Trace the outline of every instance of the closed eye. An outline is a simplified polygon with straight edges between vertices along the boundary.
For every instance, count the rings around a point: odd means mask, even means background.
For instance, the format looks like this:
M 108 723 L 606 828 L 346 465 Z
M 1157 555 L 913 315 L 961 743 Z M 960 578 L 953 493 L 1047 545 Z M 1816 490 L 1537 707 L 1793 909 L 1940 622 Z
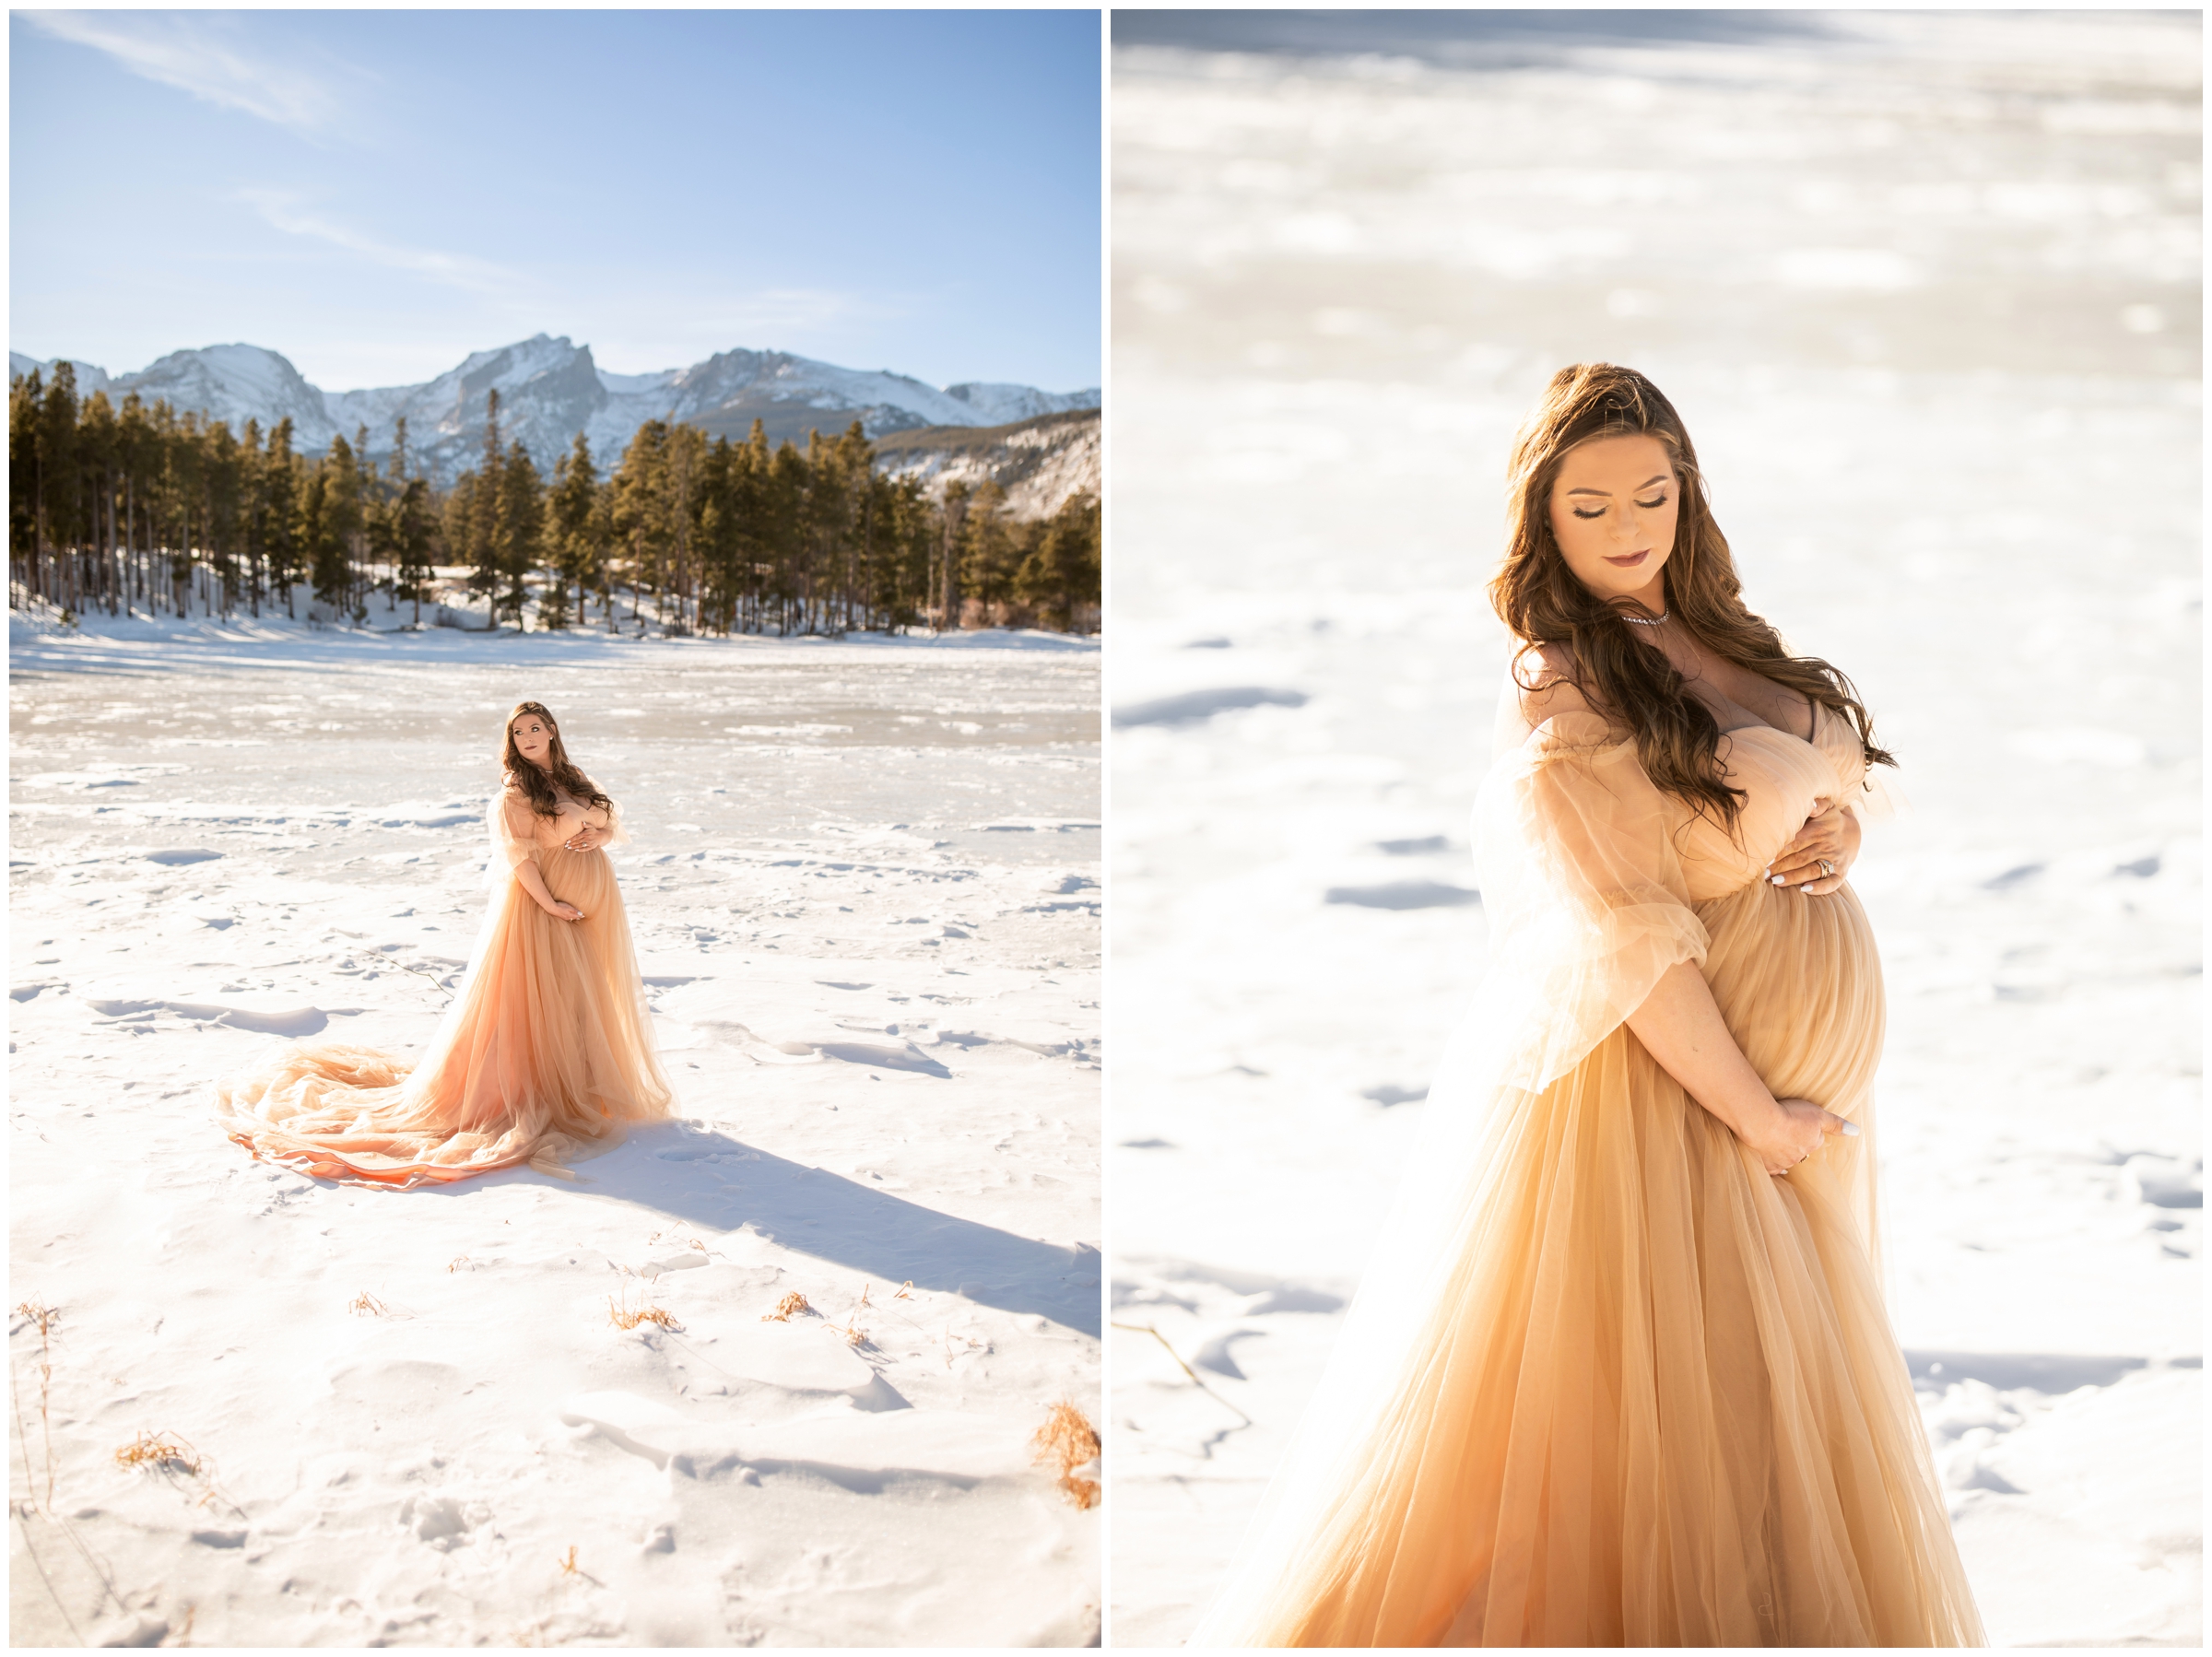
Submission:
M 1602 516 L 1606 509 L 1602 507 L 1587 511 L 1578 508 L 1572 509 L 1574 517 L 1589 520 Z M 1651 511 L 1655 510 L 1666 504 L 1666 498 L 1663 495 L 1654 500 L 1634 502 L 1640 510 Z

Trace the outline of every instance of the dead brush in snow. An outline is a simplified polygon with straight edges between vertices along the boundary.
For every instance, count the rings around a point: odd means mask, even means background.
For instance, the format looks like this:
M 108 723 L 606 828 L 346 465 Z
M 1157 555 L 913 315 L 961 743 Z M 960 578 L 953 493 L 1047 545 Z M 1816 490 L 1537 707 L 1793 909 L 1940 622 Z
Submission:
M 186 1495 L 185 1480 L 195 1482 L 200 1490 L 191 1504 L 195 1508 L 226 1510 L 241 1520 L 246 1519 L 246 1510 L 216 1482 L 216 1470 L 211 1460 L 181 1436 L 167 1432 L 148 1433 L 141 1429 L 131 1442 L 114 1451 L 114 1460 L 119 1466 L 152 1472 Z
M 388 1305 L 373 1295 L 364 1291 L 348 1303 L 348 1312 L 358 1315 L 386 1315 L 390 1310 Z
M 1055 1402 L 1044 1423 L 1031 1438 L 1034 1462 L 1058 1465 L 1057 1487 L 1077 1506 L 1087 1510 L 1098 1504 L 1101 1488 L 1096 1481 L 1077 1476 L 1077 1470 L 1099 1460 L 1102 1444 L 1099 1434 L 1088 1418 L 1071 1401 Z
M 649 1302 L 634 1309 L 627 1305 L 625 1298 L 609 1297 L 609 1318 L 618 1328 L 627 1331 L 635 1329 L 641 1323 L 653 1323 L 665 1331 L 676 1332 L 682 1328 L 670 1310 Z
M 771 1312 L 763 1314 L 760 1321 L 788 1322 L 793 1315 L 811 1314 L 815 1311 L 802 1293 L 793 1291 L 786 1294 Z
M 196 1476 L 202 1472 L 204 1461 L 188 1442 L 172 1434 L 148 1434 L 141 1430 L 130 1443 L 114 1451 L 115 1463 L 124 1467 L 146 1467 L 160 1473 Z

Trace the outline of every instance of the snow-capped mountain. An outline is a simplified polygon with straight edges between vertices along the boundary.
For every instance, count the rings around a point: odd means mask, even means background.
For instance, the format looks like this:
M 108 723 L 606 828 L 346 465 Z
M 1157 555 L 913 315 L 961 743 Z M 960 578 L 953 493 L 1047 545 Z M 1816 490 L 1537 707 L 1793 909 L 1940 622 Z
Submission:
M 989 479 L 1006 490 L 1006 511 L 1016 518 L 1048 517 L 1076 493 L 1101 493 L 1101 417 L 1095 410 L 1053 412 L 994 429 L 925 428 L 888 434 L 877 443 L 877 465 L 888 476 L 918 477 L 930 498 L 942 499 L 947 485 L 958 479 L 973 488 Z
M 655 418 L 681 420 L 739 440 L 759 417 L 771 441 L 803 441 L 811 427 L 831 435 L 857 418 L 871 436 L 926 426 L 988 427 L 1100 405 L 1097 389 L 1056 394 L 1020 385 L 967 382 L 940 389 L 890 371 L 854 370 L 781 352 L 730 350 L 686 369 L 630 376 L 598 370 L 588 347 L 543 335 L 477 354 L 427 384 L 333 393 L 313 387 L 279 353 L 242 343 L 175 352 L 137 373 L 112 376 L 93 364 L 75 363 L 80 393 L 103 389 L 115 400 L 132 392 L 241 427 L 250 417 L 266 429 L 288 416 L 297 450 L 312 454 L 366 427 L 371 456 L 389 454 L 397 419 L 406 418 L 411 459 L 443 482 L 473 464 L 482 449 L 488 392 L 500 391 L 501 441 L 521 441 L 541 468 L 549 468 L 582 430 L 602 469 L 612 464 L 641 422 Z M 10 376 L 53 366 L 10 352 Z

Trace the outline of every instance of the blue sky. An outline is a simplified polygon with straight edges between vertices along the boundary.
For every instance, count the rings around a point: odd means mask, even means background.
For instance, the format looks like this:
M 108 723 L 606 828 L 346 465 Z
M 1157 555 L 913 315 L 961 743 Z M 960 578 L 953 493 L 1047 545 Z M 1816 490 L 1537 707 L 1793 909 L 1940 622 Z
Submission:
M 10 14 L 11 349 L 132 371 L 173 349 L 241 340 L 278 350 L 324 390 L 419 382 L 480 350 L 544 332 L 590 345 L 601 367 L 624 373 L 682 366 L 731 347 L 782 348 L 852 368 L 897 370 L 933 382 L 1007 380 L 1063 391 L 1098 384 L 1100 368 L 1100 34 L 1098 12 L 80 12 Z

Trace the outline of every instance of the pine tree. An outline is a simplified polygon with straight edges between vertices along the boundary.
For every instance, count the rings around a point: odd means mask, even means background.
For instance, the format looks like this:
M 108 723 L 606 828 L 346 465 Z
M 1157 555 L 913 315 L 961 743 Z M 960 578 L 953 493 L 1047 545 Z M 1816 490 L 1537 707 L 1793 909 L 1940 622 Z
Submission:
M 960 625 L 960 592 L 958 575 L 959 555 L 962 547 L 970 492 L 965 481 L 957 478 L 948 483 L 943 494 L 940 540 L 936 578 L 936 606 L 940 631 L 955 629 Z
M 482 562 L 476 545 L 477 473 L 464 470 L 445 496 L 441 514 L 441 530 L 447 563 L 469 569 L 469 591 L 476 592 L 475 570 Z
M 413 625 L 419 627 L 421 601 L 433 574 L 435 520 L 429 484 L 419 476 L 406 481 L 394 511 L 394 529 L 395 593 L 413 601 Z
M 1011 598 L 1016 550 L 1005 515 L 1006 491 L 994 480 L 987 480 L 975 490 L 968 505 L 962 534 L 960 565 L 964 592 L 979 603 L 986 626 L 1004 619 L 1003 609 Z
M 90 600 L 106 608 L 111 616 L 117 614 L 117 582 L 113 567 L 112 488 L 117 462 L 118 429 L 114 411 L 104 391 L 97 391 L 81 406 L 78 431 L 78 468 L 86 488 L 88 511 L 84 528 L 90 546 Z
M 594 574 L 600 550 L 595 539 L 600 522 L 597 511 L 597 478 L 586 435 L 579 430 L 571 452 L 556 460 L 554 486 L 547 498 L 547 524 L 550 558 L 556 571 L 556 588 L 564 593 L 563 602 L 548 617 L 558 613 L 566 623 L 565 590 L 571 583 L 576 588 L 574 617 L 580 624 L 583 616 L 585 587 Z
M 320 524 L 321 541 L 313 550 L 316 597 L 358 621 L 356 548 L 367 530 L 363 482 L 353 449 L 342 437 L 334 437 L 328 452 L 317 471 L 324 483 Z
M 73 364 L 65 359 L 55 363 L 52 379 L 45 386 L 37 425 L 35 476 L 36 539 L 41 558 L 53 565 L 44 595 L 62 605 L 65 619 L 74 617 L 76 595 L 70 571 L 62 550 L 75 543 L 76 525 L 76 440 L 77 404 Z
M 328 470 L 320 464 L 305 468 L 304 486 L 299 492 L 295 535 L 316 600 L 335 605 L 343 594 L 344 580 L 342 544 L 330 529 L 327 511 Z
M 512 443 L 499 471 L 497 565 L 500 580 L 494 616 L 495 623 L 502 615 L 523 629 L 527 597 L 526 577 L 543 561 L 543 527 L 545 516 L 542 481 L 525 449 L 519 440 Z
M 294 588 L 302 572 L 299 466 L 291 448 L 293 427 L 288 416 L 271 429 L 264 463 L 265 546 L 272 584 L 283 593 L 288 617 L 296 618 Z
M 485 445 L 474 498 L 475 509 L 470 527 L 470 562 L 473 566 L 467 585 L 473 594 L 492 601 L 490 627 L 498 626 L 498 597 L 505 576 L 500 561 L 501 490 L 499 486 L 502 466 L 499 424 L 500 396 L 495 387 L 488 393 Z
M 1022 602 L 1037 607 L 1042 626 L 1072 631 L 1082 610 L 1099 604 L 1100 579 L 1099 504 L 1095 497 L 1085 494 L 1070 498 L 1042 527 L 1035 546 L 1015 575 L 1015 595 Z
M 11 380 L 9 405 L 9 477 L 8 500 L 11 582 L 29 593 L 38 591 L 41 523 L 39 512 L 40 481 L 39 443 L 44 389 L 41 371 L 35 368 L 27 374 Z

